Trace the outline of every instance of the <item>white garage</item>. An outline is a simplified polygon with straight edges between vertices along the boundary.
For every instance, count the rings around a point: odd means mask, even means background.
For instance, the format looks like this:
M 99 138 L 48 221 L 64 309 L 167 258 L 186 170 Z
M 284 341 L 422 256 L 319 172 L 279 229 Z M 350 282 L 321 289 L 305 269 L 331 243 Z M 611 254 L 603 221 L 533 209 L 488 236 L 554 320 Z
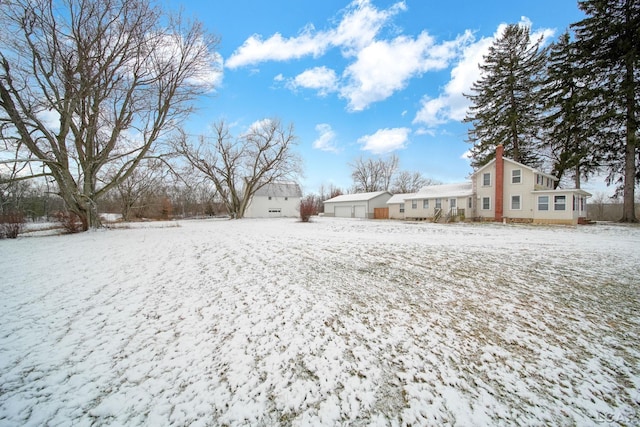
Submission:
M 390 192 L 386 191 L 361 193 L 345 195 L 341 195 L 325 201 L 324 204 L 324 212 L 325 216 L 331 216 L 347 218 L 374 218 L 374 208 L 386 208 L 386 203 L 392 196 Z
M 366 211 L 366 206 L 364 205 L 356 205 L 358 206 L 354 206 L 354 217 L 357 218 L 367 218 Z
M 351 217 L 352 215 L 352 207 L 350 206 L 335 206 L 334 215 L 334 216 L 339 217 Z

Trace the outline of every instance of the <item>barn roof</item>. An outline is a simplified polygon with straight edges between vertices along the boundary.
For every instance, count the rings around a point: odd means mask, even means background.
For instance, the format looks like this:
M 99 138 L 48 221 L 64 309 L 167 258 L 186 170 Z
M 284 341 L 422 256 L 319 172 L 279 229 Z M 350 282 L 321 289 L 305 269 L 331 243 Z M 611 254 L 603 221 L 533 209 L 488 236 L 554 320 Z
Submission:
M 302 192 L 300 186 L 296 183 L 271 183 L 265 185 L 254 193 L 254 196 L 283 197 L 302 197 Z

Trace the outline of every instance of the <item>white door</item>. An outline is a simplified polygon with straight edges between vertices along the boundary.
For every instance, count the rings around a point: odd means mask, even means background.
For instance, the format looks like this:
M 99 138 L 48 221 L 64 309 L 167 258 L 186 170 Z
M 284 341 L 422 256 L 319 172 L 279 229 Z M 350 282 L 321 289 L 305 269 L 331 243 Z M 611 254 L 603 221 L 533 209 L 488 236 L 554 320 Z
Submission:
M 366 212 L 366 206 L 355 206 L 355 215 L 353 215 L 357 218 L 365 218 L 367 217 Z
M 351 216 L 351 206 L 335 206 L 334 211 L 335 218 L 336 217 L 343 217 L 350 218 Z

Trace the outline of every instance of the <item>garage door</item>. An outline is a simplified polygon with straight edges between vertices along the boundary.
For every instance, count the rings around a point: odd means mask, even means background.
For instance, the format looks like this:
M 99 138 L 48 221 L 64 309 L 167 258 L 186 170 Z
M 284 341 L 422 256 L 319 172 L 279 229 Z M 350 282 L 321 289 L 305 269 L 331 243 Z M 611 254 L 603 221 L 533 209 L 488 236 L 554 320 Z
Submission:
M 367 217 L 366 212 L 366 206 L 355 206 L 355 217 L 358 218 L 365 218 Z
M 345 217 L 350 218 L 351 216 L 351 206 L 336 206 L 335 209 L 334 213 L 336 217 Z

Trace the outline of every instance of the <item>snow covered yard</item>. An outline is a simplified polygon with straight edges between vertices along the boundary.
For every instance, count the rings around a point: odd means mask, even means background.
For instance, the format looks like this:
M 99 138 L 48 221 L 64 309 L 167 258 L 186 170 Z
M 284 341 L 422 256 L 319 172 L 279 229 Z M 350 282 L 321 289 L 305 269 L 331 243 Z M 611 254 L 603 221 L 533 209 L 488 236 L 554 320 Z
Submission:
M 0 241 L 0 425 L 408 425 L 640 425 L 640 228 L 611 225 L 572 228 L 470 224 L 447 225 L 320 218 L 307 225 L 293 219 L 184 221 L 176 224 L 142 224 L 129 229 Z

